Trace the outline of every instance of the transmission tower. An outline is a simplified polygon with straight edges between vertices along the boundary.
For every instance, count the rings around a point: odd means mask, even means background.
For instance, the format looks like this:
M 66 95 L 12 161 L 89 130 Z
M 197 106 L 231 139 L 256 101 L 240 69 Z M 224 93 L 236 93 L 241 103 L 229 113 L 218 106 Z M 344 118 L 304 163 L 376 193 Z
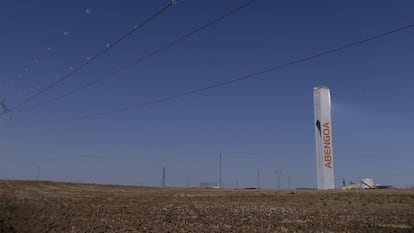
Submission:
M 163 169 L 162 178 L 161 187 L 165 188 L 166 186 L 166 169 L 164 166 Z
M 221 189 L 222 185 L 222 155 L 220 152 L 219 159 L 219 183 L 218 185 Z
M 187 176 L 185 177 L 186 183 L 186 188 L 189 188 L 190 187 L 191 177 Z
M 288 188 L 290 191 L 291 187 L 291 178 L 292 177 L 288 176 Z
M 276 188 L 279 189 L 280 189 L 281 185 L 280 187 L 280 177 L 282 173 L 282 172 L 281 170 L 277 170 L 275 171 L 276 181 Z
M 39 181 L 40 177 L 40 164 L 38 165 L 37 174 L 37 181 Z
M 0 107 L 2 110 L 2 112 L 0 112 L 0 116 L 4 114 L 10 113 L 10 119 L 11 121 L 12 117 L 13 110 L 8 107 L 6 103 L 6 99 L 2 99 L 0 102 Z

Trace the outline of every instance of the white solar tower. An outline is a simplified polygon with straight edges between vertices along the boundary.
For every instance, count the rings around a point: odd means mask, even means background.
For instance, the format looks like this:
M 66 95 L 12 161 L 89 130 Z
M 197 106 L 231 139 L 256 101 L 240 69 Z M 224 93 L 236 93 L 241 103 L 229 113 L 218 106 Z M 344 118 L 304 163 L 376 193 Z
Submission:
M 328 87 L 324 86 L 314 87 L 313 91 L 314 105 L 315 132 L 316 150 L 317 172 L 317 188 L 320 190 L 335 189 L 334 174 L 333 152 L 332 141 L 331 107 L 331 100 L 330 91 Z

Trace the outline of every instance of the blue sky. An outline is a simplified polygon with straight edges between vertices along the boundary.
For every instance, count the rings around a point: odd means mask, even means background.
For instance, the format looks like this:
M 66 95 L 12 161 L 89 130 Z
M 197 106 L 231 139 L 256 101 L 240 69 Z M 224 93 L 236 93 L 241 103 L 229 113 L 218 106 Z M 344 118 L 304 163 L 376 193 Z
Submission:
M 261 187 L 276 188 L 275 170 L 282 170 L 281 186 L 287 189 L 287 176 L 291 177 L 291 187 L 316 187 L 316 170 L 312 100 L 312 87 L 322 85 L 330 86 L 332 95 L 333 139 L 336 182 L 338 187 L 343 179 L 355 181 L 369 177 L 382 184 L 389 184 L 399 187 L 414 186 L 414 162 L 414 108 L 413 53 L 414 29 L 409 29 L 345 50 L 247 80 L 168 102 L 130 111 L 79 121 L 64 121 L 71 118 L 146 102 L 232 79 L 388 31 L 414 22 L 412 1 L 279 1 L 259 0 L 229 17 L 162 52 L 92 87 L 56 102 L 33 109 L 29 108 L 67 92 L 135 60 L 241 5 L 247 1 L 230 0 L 226 1 L 180 1 L 122 42 L 63 82 L 27 104 L 28 110 L 14 113 L 12 121 L 4 114 L 0 120 L 0 179 L 36 179 L 39 165 L 41 179 L 67 181 L 160 186 L 163 166 L 167 171 L 167 186 L 186 186 L 185 177 L 191 177 L 191 186 L 207 181 L 218 181 L 218 154 L 223 153 L 223 182 L 226 187 L 255 187 L 257 182 L 257 169 L 261 174 Z M 0 13 L 0 96 L 7 99 L 8 106 L 17 105 L 83 62 L 167 4 L 167 0 L 119 1 L 3 1 Z M 55 123 L 41 123 L 45 121 L 60 121 Z

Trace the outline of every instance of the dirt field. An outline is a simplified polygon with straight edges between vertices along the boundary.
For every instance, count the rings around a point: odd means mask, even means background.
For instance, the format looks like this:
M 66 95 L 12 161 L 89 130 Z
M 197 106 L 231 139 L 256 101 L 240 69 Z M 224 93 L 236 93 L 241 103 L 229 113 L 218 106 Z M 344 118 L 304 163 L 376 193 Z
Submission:
M 0 181 L 0 232 L 414 232 L 414 190 L 404 190 L 327 191 L 276 191 L 254 190 L 219 190 L 147 188 L 46 182 Z

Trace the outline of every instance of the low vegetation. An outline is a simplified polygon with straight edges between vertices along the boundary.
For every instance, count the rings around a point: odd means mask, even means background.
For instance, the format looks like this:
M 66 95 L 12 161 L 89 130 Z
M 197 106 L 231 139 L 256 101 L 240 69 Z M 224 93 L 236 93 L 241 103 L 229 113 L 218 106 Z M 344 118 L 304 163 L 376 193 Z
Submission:
M 152 188 L 44 182 L 0 181 L 0 232 L 414 232 L 414 190 L 405 190 L 293 191 L 192 189 Z

